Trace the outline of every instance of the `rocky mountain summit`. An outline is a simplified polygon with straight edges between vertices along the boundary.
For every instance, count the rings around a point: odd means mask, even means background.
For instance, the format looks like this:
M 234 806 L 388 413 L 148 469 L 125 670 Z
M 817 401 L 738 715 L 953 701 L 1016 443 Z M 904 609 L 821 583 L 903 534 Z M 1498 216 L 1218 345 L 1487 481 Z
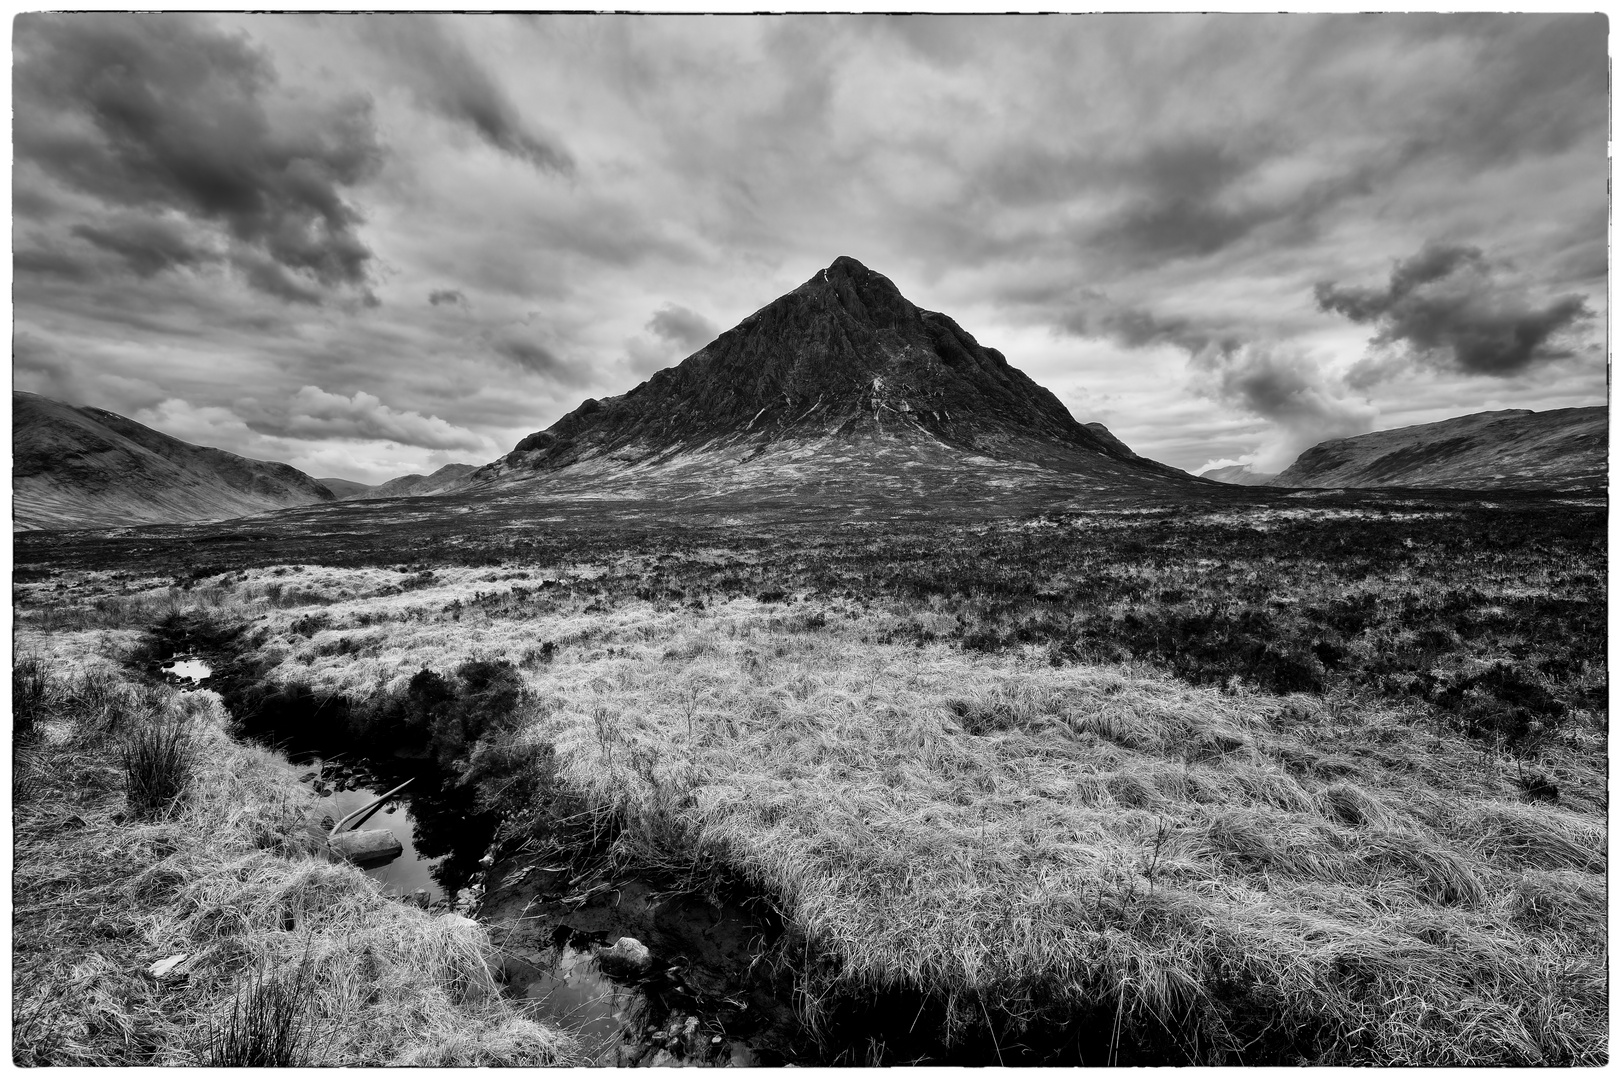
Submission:
M 273 510 L 335 501 L 333 492 L 310 476 L 286 464 L 248 459 L 222 450 L 185 443 L 108 410 L 72 406 L 37 395 L 13 391 L 13 517 L 15 529 L 73 528 L 220 520 Z
M 808 489 L 839 481 L 867 481 L 911 491 L 973 481 L 1004 488 L 1036 477 L 1088 487 L 1199 485 L 1180 470 L 1138 456 L 1100 425 L 1078 423 L 1054 396 L 947 317 L 911 304 L 889 279 L 844 256 L 799 287 L 765 306 L 676 366 L 662 370 L 623 395 L 584 403 L 469 479 L 505 486 L 537 480 L 552 488 L 587 482 L 625 492 L 687 487 L 687 493 Z
M 1302 488 L 1439 487 L 1477 489 L 1585 490 L 1607 486 L 1607 406 L 1543 411 L 1504 410 L 1471 414 L 1434 423 L 1406 427 L 1321 443 L 1302 453 L 1290 467 L 1269 482 L 1269 486 Z

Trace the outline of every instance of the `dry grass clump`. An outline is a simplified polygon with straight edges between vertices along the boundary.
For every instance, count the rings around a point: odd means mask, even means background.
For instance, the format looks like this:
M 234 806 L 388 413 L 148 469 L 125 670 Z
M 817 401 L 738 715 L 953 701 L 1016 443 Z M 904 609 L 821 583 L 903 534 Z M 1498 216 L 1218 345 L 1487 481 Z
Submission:
M 877 646 L 848 632 L 772 631 L 763 618 L 718 613 L 671 634 L 599 650 L 565 650 L 528 680 L 543 709 L 522 737 L 556 748 L 557 782 L 622 822 L 621 842 L 722 861 L 773 896 L 825 963 L 825 982 L 806 984 L 813 1016 L 817 993 L 907 985 L 995 1007 L 1016 1023 L 1104 1007 L 1194 1061 L 1310 1061 L 1432 1065 L 1601 1062 L 1608 983 L 1582 914 L 1603 891 L 1604 829 L 1600 816 L 1523 802 L 1506 771 L 1481 774 L 1479 746 L 1449 732 L 1416 732 L 1411 715 L 1347 701 L 1305 710 L 1264 696 L 1198 690 L 1161 679 L 971 656 L 945 647 Z M 1570 874 L 1587 900 L 1559 909 L 1545 873 Z M 1603 784 L 1596 770 L 1571 767 L 1588 784 Z
M 319 857 L 311 797 L 282 758 L 228 739 L 214 694 L 148 695 L 71 678 L 39 742 L 17 756 L 30 796 L 14 807 L 13 1061 L 21 1065 L 165 1065 L 232 1064 L 391 1065 L 427 1061 L 446 1065 L 559 1063 L 572 1060 L 572 1043 L 557 1031 L 523 1020 L 498 993 L 488 964 L 489 942 L 479 927 L 458 925 L 389 898 L 360 870 Z M 195 752 L 187 795 L 168 816 L 147 820 L 126 809 L 118 736 L 109 732 L 105 712 L 74 707 L 97 696 L 129 702 L 145 698 L 161 706 L 160 723 L 188 725 Z M 161 979 L 147 971 L 158 960 L 183 955 L 187 958 Z

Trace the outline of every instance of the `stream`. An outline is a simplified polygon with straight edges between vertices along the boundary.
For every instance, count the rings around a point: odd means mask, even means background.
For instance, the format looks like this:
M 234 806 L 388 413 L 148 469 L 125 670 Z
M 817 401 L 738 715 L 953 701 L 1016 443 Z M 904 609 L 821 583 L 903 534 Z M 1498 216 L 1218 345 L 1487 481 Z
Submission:
M 484 925 L 497 951 L 493 966 L 504 993 L 525 1004 L 525 1013 L 575 1034 L 593 1064 L 604 1066 L 703 1066 L 862 1065 L 913 1063 L 990 1064 L 1077 1064 L 1100 1061 L 1094 1033 L 1059 1029 L 1034 1046 L 979 1036 L 949 1047 L 940 1042 L 941 1002 L 900 991 L 834 1002 L 814 1035 L 796 1012 L 796 975 L 791 962 L 775 963 L 784 930 L 774 911 L 757 899 L 733 900 L 697 894 L 650 879 L 578 874 L 545 854 L 562 837 L 535 836 L 515 850 L 492 851 L 498 816 L 478 810 L 474 793 L 430 759 L 342 743 L 343 727 L 323 719 L 319 702 L 314 712 L 262 706 L 248 737 L 282 750 L 320 801 L 323 837 L 332 824 L 406 781 L 412 784 L 386 802 L 360 828 L 389 830 L 403 847 L 400 856 L 361 869 L 406 903 L 467 912 Z M 233 658 L 187 654 L 151 662 L 147 670 L 181 689 L 219 689 L 233 714 L 250 685 L 232 677 Z M 600 956 L 625 937 L 646 948 L 646 966 L 605 970 Z

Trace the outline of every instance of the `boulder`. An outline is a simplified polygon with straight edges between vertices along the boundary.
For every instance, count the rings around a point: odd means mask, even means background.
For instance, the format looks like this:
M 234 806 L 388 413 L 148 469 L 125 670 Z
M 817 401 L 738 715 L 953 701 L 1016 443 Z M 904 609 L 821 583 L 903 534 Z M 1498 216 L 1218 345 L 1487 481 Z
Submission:
M 374 866 L 389 862 L 403 854 L 403 846 L 389 829 L 374 829 L 341 833 L 329 839 L 329 846 L 333 852 L 350 862 L 362 866 Z
M 644 973 L 652 964 L 651 954 L 647 947 L 633 937 L 619 937 L 610 948 L 600 949 L 597 954 L 598 966 L 606 973 L 611 975 L 632 976 Z

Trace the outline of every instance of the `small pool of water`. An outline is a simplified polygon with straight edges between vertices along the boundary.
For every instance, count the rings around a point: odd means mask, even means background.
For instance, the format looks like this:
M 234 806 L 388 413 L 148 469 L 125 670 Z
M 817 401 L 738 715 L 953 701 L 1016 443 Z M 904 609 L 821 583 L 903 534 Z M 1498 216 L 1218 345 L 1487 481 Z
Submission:
M 722 1034 L 713 1019 L 671 993 L 669 972 L 656 969 L 647 979 L 621 982 L 607 976 L 597 964 L 595 949 L 607 942 L 563 930 L 550 948 L 521 959 L 509 957 L 502 968 L 511 995 L 531 1003 L 535 1013 L 575 1035 L 593 1063 L 600 1066 L 722 1066 L 743 1067 L 763 1064 L 744 1040 Z
M 404 764 L 388 770 L 379 763 L 350 759 L 344 755 L 325 758 L 315 753 L 296 756 L 293 764 L 305 767 L 303 779 L 320 798 L 319 807 L 327 826 L 368 805 L 409 777 L 413 783 L 357 826 L 361 830 L 388 829 L 401 844 L 403 853 L 389 862 L 364 868 L 364 873 L 380 881 L 394 894 L 406 898 L 425 891 L 428 903 L 454 900 L 454 891 L 464 883 L 489 840 L 488 827 L 457 806 L 453 792 L 448 800 L 432 770 L 411 768 Z
M 186 682 L 199 683 L 212 676 L 212 667 L 202 659 L 194 657 L 176 657 L 163 663 L 160 669 L 163 674 Z

